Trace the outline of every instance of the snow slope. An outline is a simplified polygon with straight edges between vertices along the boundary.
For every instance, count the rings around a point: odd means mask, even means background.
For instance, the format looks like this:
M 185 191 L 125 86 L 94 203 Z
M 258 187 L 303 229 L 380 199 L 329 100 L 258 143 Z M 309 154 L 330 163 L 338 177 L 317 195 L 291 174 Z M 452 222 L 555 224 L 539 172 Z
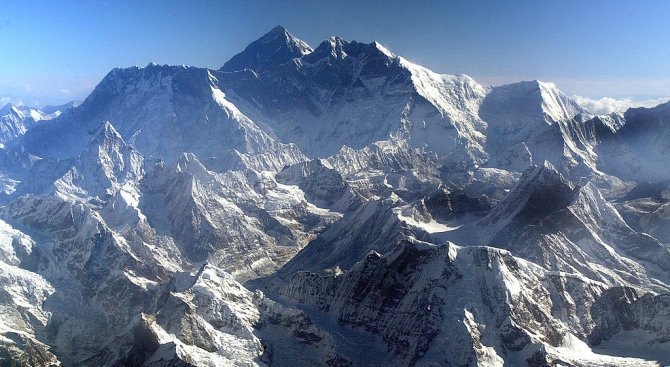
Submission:
M 668 191 L 666 123 L 669 105 L 593 117 L 549 83 L 534 80 L 487 88 L 465 75 L 438 74 L 392 53 L 378 42 L 364 43 L 332 37 L 313 48 L 278 26 L 216 70 L 155 64 L 112 70 L 83 103 L 39 109 L 7 106 L 0 115 L 0 254 L 0 365 L 165 366 L 362 366 L 373 365 L 592 366 L 668 364 L 670 265 L 667 224 Z

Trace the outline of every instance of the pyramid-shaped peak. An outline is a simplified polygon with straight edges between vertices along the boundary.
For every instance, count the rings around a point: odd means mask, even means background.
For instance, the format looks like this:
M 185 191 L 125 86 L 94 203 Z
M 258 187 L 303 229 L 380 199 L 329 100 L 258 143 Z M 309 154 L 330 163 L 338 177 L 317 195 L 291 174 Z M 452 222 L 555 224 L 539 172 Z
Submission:
M 519 181 L 503 200 L 480 222 L 484 224 L 491 224 L 509 220 L 518 215 L 524 216 L 529 221 L 533 218 L 542 218 L 553 211 L 565 208 L 572 203 L 579 191 L 579 187 L 567 179 L 548 161 L 544 161 L 542 164 L 532 167 L 525 171 Z
M 183 172 L 198 177 L 204 177 L 209 174 L 207 169 L 201 162 L 195 154 L 186 152 L 182 152 L 176 164 L 176 172 Z
M 285 35 L 290 36 L 290 34 L 286 28 L 280 25 L 277 25 L 264 35 L 264 37 L 271 35 L 278 35 L 282 34 Z
M 280 25 L 277 25 L 257 40 L 252 43 L 253 44 L 257 42 L 265 43 L 277 41 L 281 42 L 292 43 L 302 43 L 306 45 L 305 43 L 294 36 L 284 27 Z
M 575 185 L 563 176 L 555 166 L 548 161 L 545 160 L 542 164 L 529 168 L 522 176 L 520 182 L 525 182 L 532 183 L 539 182 L 543 185 L 556 185 L 568 187 L 574 190 Z
M 248 45 L 245 50 L 231 58 L 220 70 L 226 72 L 241 71 L 239 70 L 250 69 L 258 73 L 262 72 L 284 63 L 294 58 L 298 58 L 313 51 L 308 44 L 292 35 L 283 26 L 276 26 L 262 37 Z
M 122 144 L 126 144 L 125 143 L 121 135 L 114 127 L 109 121 L 105 121 L 93 134 L 92 143 L 96 145 L 102 144 L 106 142 L 114 141 Z
M 382 53 L 391 58 L 395 58 L 397 56 L 387 48 L 380 43 L 376 41 L 374 43 L 373 41 L 373 46 Z
M 537 192 L 539 196 L 546 195 L 550 195 L 551 192 L 558 192 L 567 193 L 563 196 L 571 197 L 571 193 L 578 187 L 574 183 L 567 179 L 548 161 L 544 161 L 543 164 L 530 168 L 523 174 L 515 189 L 525 193 Z M 568 199 L 563 201 L 569 201 Z
M 2 116 L 12 114 L 16 115 L 20 117 L 23 117 L 23 115 L 19 108 L 15 105 L 11 103 L 9 103 L 0 109 L 0 116 Z

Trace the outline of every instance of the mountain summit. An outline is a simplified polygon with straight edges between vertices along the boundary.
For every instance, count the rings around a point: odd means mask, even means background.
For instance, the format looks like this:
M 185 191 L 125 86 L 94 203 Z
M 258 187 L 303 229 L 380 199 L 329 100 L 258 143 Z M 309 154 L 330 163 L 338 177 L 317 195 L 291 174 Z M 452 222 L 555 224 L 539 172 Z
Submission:
M 0 143 L 8 139 L 0 151 L 0 366 L 378 366 L 654 366 L 670 364 L 670 187 L 668 177 L 670 104 L 608 116 L 592 117 L 550 83 L 530 81 L 487 88 L 465 75 L 439 74 L 394 54 L 377 42 L 364 43 L 332 37 L 313 49 L 278 25 L 217 70 L 156 64 L 112 70 L 83 103 L 49 120 L 36 120 L 45 113 L 11 105 L 0 111 Z
M 294 58 L 298 58 L 311 52 L 312 48 L 308 44 L 292 35 L 283 26 L 277 26 L 260 38 L 252 43 L 242 52 L 236 55 L 223 65 L 220 71 L 230 72 L 251 69 L 257 73 L 261 73 L 266 70 L 278 65 L 282 64 Z

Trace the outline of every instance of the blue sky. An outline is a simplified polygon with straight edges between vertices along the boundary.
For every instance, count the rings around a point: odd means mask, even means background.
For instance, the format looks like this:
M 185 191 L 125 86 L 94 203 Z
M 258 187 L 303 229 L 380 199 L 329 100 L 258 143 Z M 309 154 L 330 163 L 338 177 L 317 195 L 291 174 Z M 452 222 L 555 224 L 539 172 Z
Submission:
M 500 84 L 519 80 L 536 79 L 555 82 L 566 94 L 598 98 L 604 97 L 645 99 L 670 96 L 670 1 L 394 1 L 168 1 L 0 1 L 0 101 L 39 105 L 60 103 L 85 97 L 110 69 L 153 62 L 218 68 L 233 55 L 276 25 L 281 24 L 314 47 L 329 36 L 337 35 L 345 39 L 366 42 L 377 40 L 399 55 L 442 73 L 465 73 L 484 84 Z

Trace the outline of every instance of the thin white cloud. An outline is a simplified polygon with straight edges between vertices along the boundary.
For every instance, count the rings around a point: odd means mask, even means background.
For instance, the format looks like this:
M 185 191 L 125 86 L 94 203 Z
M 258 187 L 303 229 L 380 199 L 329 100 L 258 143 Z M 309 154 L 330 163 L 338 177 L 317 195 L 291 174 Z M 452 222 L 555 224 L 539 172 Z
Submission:
M 14 98 L 7 96 L 2 96 L 4 97 L 0 97 L 0 108 L 1 108 L 10 103 L 11 103 L 16 106 L 21 106 L 25 105 L 24 101 L 21 99 Z
M 33 83 L 24 82 L 0 78 L 0 90 L 3 94 L 0 97 L 0 104 L 13 103 L 16 105 L 23 104 L 40 107 L 46 104 L 56 105 L 65 103 L 74 100 L 82 100 L 92 91 L 97 82 L 86 79 L 74 80 L 61 80 L 41 79 Z M 35 88 L 34 85 L 39 85 L 39 88 Z
M 629 98 L 621 99 L 617 99 L 608 97 L 604 97 L 599 99 L 593 99 L 577 95 L 571 96 L 580 106 L 593 113 L 599 115 L 607 114 L 615 112 L 625 112 L 628 108 L 637 107 L 654 107 L 658 105 L 669 101 L 670 97 L 666 97 L 641 100 L 634 100 Z

